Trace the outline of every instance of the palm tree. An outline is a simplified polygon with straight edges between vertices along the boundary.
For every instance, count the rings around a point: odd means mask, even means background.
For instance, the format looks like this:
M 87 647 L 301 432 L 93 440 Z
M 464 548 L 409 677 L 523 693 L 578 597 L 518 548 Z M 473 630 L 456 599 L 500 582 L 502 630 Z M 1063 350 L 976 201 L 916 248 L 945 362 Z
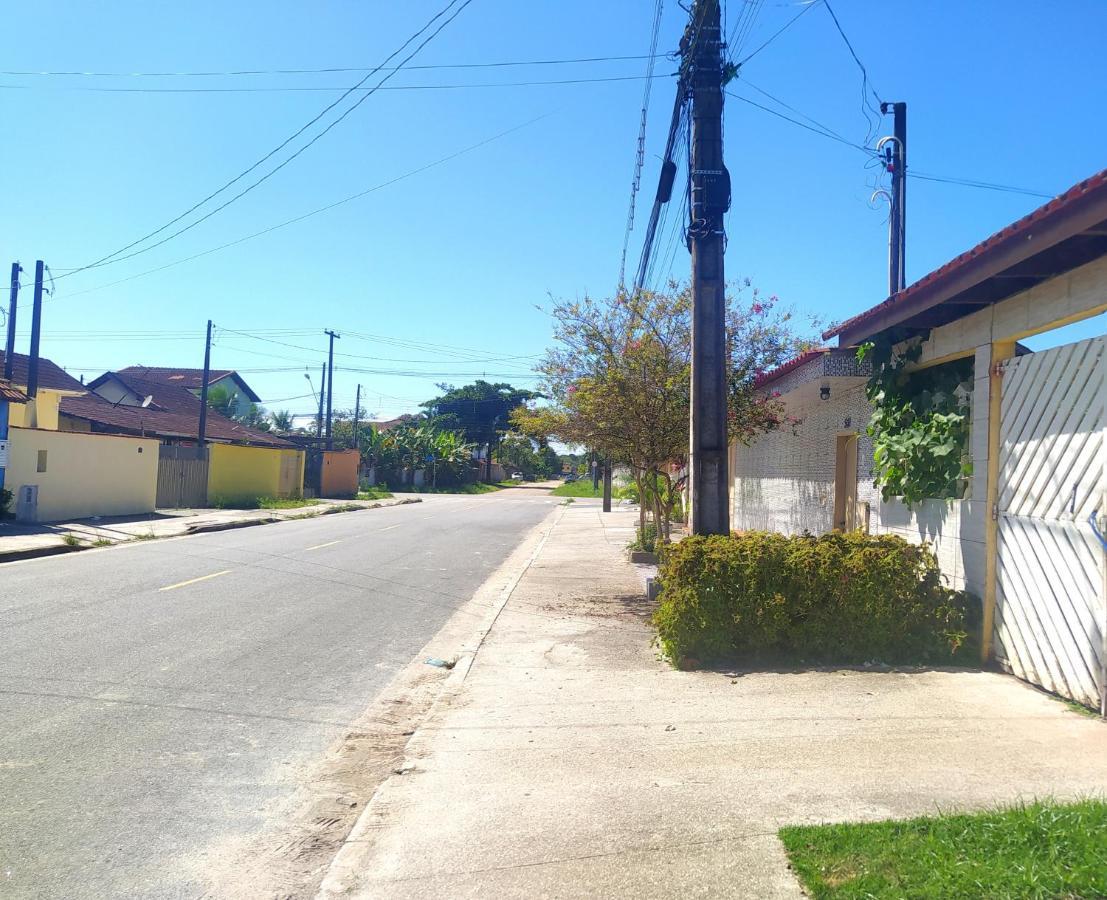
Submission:
M 286 433 L 292 431 L 293 427 L 293 416 L 291 412 L 287 410 L 271 411 L 269 417 L 273 427 L 277 432 Z

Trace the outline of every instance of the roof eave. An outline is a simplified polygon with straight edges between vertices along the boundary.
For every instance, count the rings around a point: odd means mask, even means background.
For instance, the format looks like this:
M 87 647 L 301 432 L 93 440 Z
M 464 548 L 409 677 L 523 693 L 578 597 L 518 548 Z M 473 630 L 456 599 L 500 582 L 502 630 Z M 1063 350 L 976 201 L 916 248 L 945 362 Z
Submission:
M 908 296 L 894 295 L 870 310 L 824 333 L 823 339 L 838 336 L 839 346 L 852 346 L 888 329 L 907 322 L 914 317 L 973 288 L 1061 242 L 1079 236 L 1107 220 L 1107 184 L 1102 184 L 1077 196 L 1037 221 L 1031 221 L 950 269 Z M 1058 277 L 1063 271 L 1050 277 Z

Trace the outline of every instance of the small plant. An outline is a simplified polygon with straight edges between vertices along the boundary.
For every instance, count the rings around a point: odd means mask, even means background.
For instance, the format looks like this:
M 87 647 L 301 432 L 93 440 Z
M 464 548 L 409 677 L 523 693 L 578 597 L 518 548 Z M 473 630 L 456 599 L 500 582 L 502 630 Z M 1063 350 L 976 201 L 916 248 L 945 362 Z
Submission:
M 109 539 L 101 537 L 92 542 L 92 546 L 100 548 L 104 547 L 113 546 L 114 542 Z
M 282 509 L 291 509 L 318 505 L 322 502 L 318 499 L 304 499 L 300 497 L 276 498 L 266 496 L 255 498 L 251 504 L 241 508 Z
M 12 514 L 10 508 L 13 497 L 13 493 L 9 490 L 5 489 L 0 489 L 0 520 L 4 519 L 11 518 Z
M 131 540 L 138 541 L 142 541 L 155 540 L 158 536 L 151 530 L 144 533 L 140 533 L 135 535 Z
M 357 500 L 376 500 L 393 498 L 393 494 L 383 486 L 370 486 L 361 490 L 357 495 Z
M 75 535 L 71 533 L 67 533 L 62 538 L 62 542 L 67 546 L 76 547 L 81 545 L 81 540 Z
M 645 526 L 637 529 L 635 540 L 628 544 L 628 549 L 632 551 L 642 551 L 652 553 L 656 552 L 657 546 L 657 528 L 655 523 L 651 522 L 647 522 Z

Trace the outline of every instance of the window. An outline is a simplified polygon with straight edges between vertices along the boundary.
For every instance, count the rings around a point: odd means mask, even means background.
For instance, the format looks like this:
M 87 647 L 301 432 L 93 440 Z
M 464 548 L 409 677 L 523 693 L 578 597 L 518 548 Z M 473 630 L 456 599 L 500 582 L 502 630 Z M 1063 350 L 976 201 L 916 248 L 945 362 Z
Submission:
M 37 450 L 37 473 L 45 473 L 47 470 L 47 450 Z

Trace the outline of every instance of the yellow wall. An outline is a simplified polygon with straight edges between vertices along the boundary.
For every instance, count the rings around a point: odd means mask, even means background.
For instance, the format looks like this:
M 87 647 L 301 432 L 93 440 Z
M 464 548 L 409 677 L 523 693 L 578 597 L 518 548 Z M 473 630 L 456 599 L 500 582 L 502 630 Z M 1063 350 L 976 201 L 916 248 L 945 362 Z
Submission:
M 6 487 L 17 493 L 24 485 L 39 485 L 37 522 L 61 521 L 98 515 L 125 515 L 152 511 L 155 507 L 158 463 L 158 440 L 130 437 L 87 434 L 15 427 L 10 430 L 10 463 L 6 473 Z M 46 472 L 37 472 L 40 450 L 46 450 Z
M 10 425 L 16 427 L 39 428 L 49 430 L 58 430 L 59 407 L 61 396 L 71 396 L 71 392 L 62 393 L 48 389 L 39 388 L 36 398 L 24 404 L 11 404 L 10 411 Z
M 209 503 L 232 503 L 262 497 L 286 497 L 302 494 L 303 451 L 221 444 L 211 444 L 210 449 L 208 492 Z M 295 484 L 282 484 L 281 471 L 282 456 L 297 456 L 299 476 Z

